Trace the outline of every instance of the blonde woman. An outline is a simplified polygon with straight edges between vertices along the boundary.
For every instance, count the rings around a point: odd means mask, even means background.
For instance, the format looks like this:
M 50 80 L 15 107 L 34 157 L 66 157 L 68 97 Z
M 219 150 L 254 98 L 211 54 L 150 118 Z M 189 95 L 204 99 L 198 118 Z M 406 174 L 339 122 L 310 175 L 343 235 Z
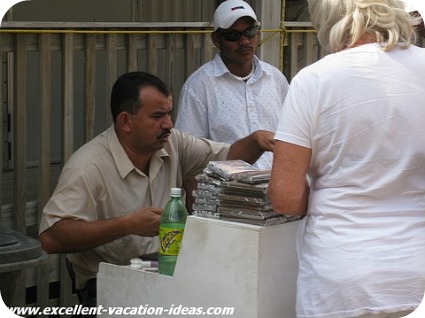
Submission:
M 424 296 L 425 284 L 425 86 L 423 81 L 425 72 L 425 49 L 410 44 L 414 39 L 414 25 L 418 22 L 405 11 L 403 2 L 398 0 L 309 0 L 309 11 L 321 45 L 331 53 L 316 63 L 301 70 L 292 81 L 285 101 L 277 131 L 272 175 L 269 185 L 269 196 L 275 210 L 280 213 L 291 215 L 304 215 L 298 235 L 299 267 L 297 298 L 297 317 L 343 318 L 348 317 L 403 317 L 417 308 Z

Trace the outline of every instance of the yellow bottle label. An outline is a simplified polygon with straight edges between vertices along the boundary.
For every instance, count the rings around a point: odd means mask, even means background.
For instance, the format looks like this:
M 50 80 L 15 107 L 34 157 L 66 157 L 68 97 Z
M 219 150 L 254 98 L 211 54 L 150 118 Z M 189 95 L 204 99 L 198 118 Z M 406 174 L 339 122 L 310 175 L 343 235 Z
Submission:
M 183 235 L 183 229 L 167 228 L 161 227 L 159 231 L 160 246 L 159 251 L 160 254 L 170 256 L 177 256 L 179 252 L 182 239 Z

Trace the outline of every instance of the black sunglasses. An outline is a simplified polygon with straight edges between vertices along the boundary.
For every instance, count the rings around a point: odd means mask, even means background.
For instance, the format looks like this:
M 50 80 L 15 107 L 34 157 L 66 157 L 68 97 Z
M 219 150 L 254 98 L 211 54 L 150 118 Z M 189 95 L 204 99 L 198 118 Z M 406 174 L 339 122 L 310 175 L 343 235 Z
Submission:
M 249 39 L 253 38 L 257 35 L 260 28 L 258 25 L 249 28 L 241 32 L 234 30 L 226 30 L 218 29 L 216 32 L 222 36 L 226 41 L 235 42 L 239 40 L 242 36 L 244 36 Z

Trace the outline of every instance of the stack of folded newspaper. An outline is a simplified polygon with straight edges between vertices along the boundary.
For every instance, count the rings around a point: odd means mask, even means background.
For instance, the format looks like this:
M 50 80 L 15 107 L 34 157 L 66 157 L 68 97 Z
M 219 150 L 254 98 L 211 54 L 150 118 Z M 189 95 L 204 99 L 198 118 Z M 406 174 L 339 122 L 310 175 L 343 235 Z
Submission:
M 193 206 L 193 213 L 198 216 L 214 218 L 219 218 L 224 220 L 254 224 L 268 226 L 292 221 L 300 218 L 285 216 L 274 212 L 267 196 L 267 191 L 268 183 L 271 174 L 271 170 L 261 170 L 241 160 L 228 160 L 226 161 L 211 161 L 201 174 L 196 177 L 198 184 L 197 190 L 193 191 L 195 202 Z

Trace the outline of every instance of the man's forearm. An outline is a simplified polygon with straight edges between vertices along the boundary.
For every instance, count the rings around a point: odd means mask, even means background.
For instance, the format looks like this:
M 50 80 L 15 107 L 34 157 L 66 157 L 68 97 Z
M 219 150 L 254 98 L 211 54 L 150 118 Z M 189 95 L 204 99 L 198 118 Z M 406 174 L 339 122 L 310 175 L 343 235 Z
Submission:
M 44 232 L 40 234 L 39 239 L 42 245 L 42 249 L 49 253 L 65 253 L 80 252 L 112 241 L 129 234 L 127 229 L 128 227 L 124 218 L 119 218 L 115 219 L 103 220 L 89 222 L 79 220 L 63 219 Z

